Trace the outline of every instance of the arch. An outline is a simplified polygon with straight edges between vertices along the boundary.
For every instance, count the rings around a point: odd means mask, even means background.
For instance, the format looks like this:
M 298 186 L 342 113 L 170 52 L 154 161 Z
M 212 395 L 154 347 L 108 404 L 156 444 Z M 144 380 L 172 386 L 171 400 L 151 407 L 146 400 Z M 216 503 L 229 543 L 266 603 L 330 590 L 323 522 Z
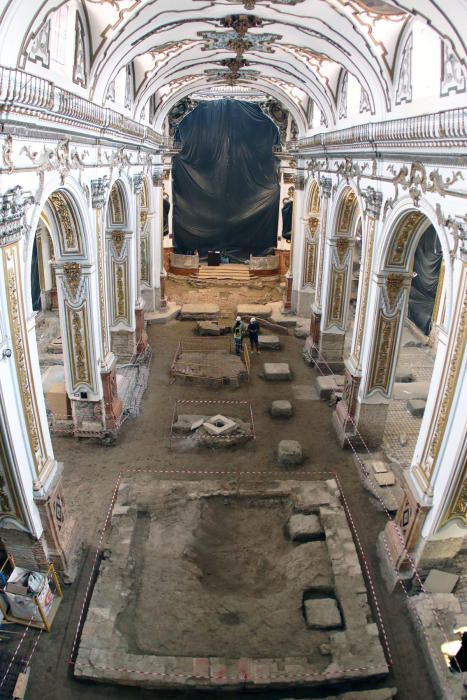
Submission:
M 354 228 L 354 222 L 358 206 L 358 199 L 355 191 L 349 185 L 341 194 L 336 207 L 335 222 L 335 233 L 346 235 L 350 236 Z
M 32 314 L 31 285 L 31 279 L 30 275 L 34 242 L 40 221 L 46 219 L 46 223 L 52 242 L 56 260 L 63 262 L 74 260 L 84 264 L 92 264 L 92 248 L 89 244 L 91 230 L 87 205 L 79 183 L 70 176 L 66 178 L 64 184 L 60 184 L 58 174 L 48 180 L 44 188 L 41 199 L 34 209 L 30 221 L 30 232 L 25 241 L 24 258 L 25 262 L 24 273 L 25 306 L 28 317 Z M 68 247 L 68 241 L 73 245 Z
M 453 293 L 452 265 L 449 242 L 445 230 L 439 226 L 435 212 L 427 200 L 422 197 L 418 208 L 413 207 L 413 202 L 408 196 L 399 202 L 386 222 L 382 232 L 379 252 L 376 263 L 376 274 L 386 274 L 393 272 L 410 273 L 415 250 L 422 236 L 430 225 L 433 227 L 441 244 L 445 269 L 444 274 L 444 281 L 446 293 L 445 329 L 449 327 L 452 315 Z
M 127 189 L 122 179 L 118 177 L 111 185 L 107 203 L 106 220 L 106 226 L 114 228 L 128 228 L 130 224 L 130 214 L 129 199 Z
M 177 90 L 168 98 L 158 106 L 153 123 L 154 130 L 162 131 L 164 122 L 167 116 L 174 105 L 185 97 L 199 89 L 206 87 L 206 82 L 201 76 L 182 86 Z M 295 120 L 299 131 L 299 136 L 304 136 L 307 131 L 307 126 L 306 119 L 303 112 L 293 100 L 281 89 L 266 83 L 266 80 L 258 80 L 254 86 L 283 103 L 287 108 Z M 145 100 L 149 99 L 149 93 L 146 93 Z M 141 102 L 143 105 L 143 98 Z

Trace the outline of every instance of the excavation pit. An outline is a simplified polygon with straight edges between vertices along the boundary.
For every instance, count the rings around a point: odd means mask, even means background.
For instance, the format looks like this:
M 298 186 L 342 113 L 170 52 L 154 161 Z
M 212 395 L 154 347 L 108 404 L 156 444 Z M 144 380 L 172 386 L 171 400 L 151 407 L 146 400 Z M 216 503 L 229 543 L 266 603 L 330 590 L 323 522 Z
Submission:
M 294 688 L 383 677 L 388 670 L 370 610 L 356 551 L 335 482 L 309 482 L 305 486 L 289 480 L 269 487 L 240 489 L 205 481 L 179 483 L 153 480 L 142 474 L 121 485 L 106 546 L 110 555 L 101 565 L 83 630 L 74 675 L 97 681 L 150 688 Z M 315 510 L 323 529 L 324 539 L 301 543 L 293 542 L 285 533 L 290 517 L 304 507 Z M 326 616 L 314 602 L 320 597 L 326 600 Z M 324 491 L 328 502 L 322 505 Z
M 202 385 L 208 388 L 220 388 L 226 385 L 236 389 L 243 381 L 247 381 L 249 376 L 249 358 L 248 351 L 244 349 L 242 358 L 233 353 L 233 348 L 230 340 L 212 339 L 180 341 L 175 353 L 170 370 L 172 377 L 186 384 Z

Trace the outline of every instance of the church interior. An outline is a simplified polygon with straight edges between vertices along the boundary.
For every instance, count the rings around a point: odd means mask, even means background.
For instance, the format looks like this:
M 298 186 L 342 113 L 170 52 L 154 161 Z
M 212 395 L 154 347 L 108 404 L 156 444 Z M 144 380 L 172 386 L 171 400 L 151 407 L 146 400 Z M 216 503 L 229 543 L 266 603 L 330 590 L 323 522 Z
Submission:
M 429 700 L 467 698 L 467 155 L 467 4 L 462 0 L 117 0 L 0 0 L 0 699 L 232 700 L 240 697 L 263 700 Z

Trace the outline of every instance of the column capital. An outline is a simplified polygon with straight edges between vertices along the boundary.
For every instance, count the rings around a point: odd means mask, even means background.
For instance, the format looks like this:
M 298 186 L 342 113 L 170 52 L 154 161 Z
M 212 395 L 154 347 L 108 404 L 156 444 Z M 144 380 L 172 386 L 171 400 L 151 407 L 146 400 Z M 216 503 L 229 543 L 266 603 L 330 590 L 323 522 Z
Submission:
M 381 211 L 383 197 L 382 193 L 376 190 L 371 186 L 369 186 L 361 191 L 362 197 L 366 204 L 365 213 L 376 220 L 379 219 Z
M 134 194 L 139 195 L 141 192 L 143 188 L 144 180 L 144 174 L 145 173 L 141 172 L 134 175 L 133 176 L 132 180 L 133 186 L 133 190 Z
M 102 209 L 104 206 L 106 193 L 108 189 L 110 184 L 108 176 L 104 176 L 104 177 L 92 180 L 91 181 L 91 196 L 92 208 L 97 209 Z
M 30 192 L 25 191 L 18 185 L 0 196 L 0 247 L 14 243 L 21 239 L 26 229 L 25 214 L 26 208 L 34 202 L 34 198 Z
M 321 177 L 320 182 L 320 186 L 322 190 L 322 193 L 324 197 L 330 197 L 332 188 L 332 179 L 330 178 L 325 177 Z
M 161 165 L 157 165 L 153 167 L 152 172 L 152 177 L 153 185 L 156 187 L 162 187 L 164 180 L 164 169 L 162 165 L 161 163 Z
M 298 191 L 303 191 L 305 187 L 305 175 L 304 170 L 297 169 L 295 176 L 295 189 Z

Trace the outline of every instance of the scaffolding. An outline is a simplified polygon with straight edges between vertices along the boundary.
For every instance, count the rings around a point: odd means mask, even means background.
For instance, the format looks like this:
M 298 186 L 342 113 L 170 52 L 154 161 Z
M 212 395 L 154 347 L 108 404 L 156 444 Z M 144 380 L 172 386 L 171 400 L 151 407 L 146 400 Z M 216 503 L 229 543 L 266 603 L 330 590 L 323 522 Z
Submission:
M 50 588 L 52 599 L 51 606 L 45 606 L 39 595 L 35 594 L 22 595 L 18 593 L 13 594 L 19 598 L 24 598 L 34 603 L 34 607 L 28 618 L 22 618 L 13 614 L 8 606 L 8 602 L 4 591 L 0 598 L 0 609 L 4 618 L 4 622 L 18 624 L 50 632 L 57 612 L 63 598 L 63 594 L 54 565 L 51 563 L 48 567 L 47 571 L 41 572 Z M 0 570 L 2 574 L 8 565 L 14 571 L 17 569 L 15 561 L 12 555 L 8 555 Z M 32 606 L 27 606 L 28 610 Z

